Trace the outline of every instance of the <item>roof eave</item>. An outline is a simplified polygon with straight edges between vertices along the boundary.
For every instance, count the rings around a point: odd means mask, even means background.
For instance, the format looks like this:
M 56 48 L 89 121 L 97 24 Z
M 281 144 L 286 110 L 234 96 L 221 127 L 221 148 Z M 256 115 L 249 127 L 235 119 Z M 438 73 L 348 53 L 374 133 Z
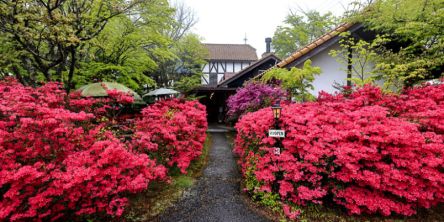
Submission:
M 278 68 L 283 68 L 297 60 L 310 53 L 314 50 L 323 45 L 327 43 L 335 42 L 339 41 L 339 34 L 340 34 L 346 31 L 354 31 L 362 27 L 362 24 L 358 23 L 359 24 L 351 23 L 344 23 L 333 30 L 323 35 L 314 41 L 302 48 L 298 50 L 282 61 L 278 64 L 277 65 Z
M 278 61 L 280 61 L 280 57 L 279 59 L 275 54 L 270 54 L 266 56 L 257 61 L 246 68 L 240 71 L 230 78 L 217 85 L 220 87 L 227 87 L 229 83 L 231 83 L 236 80 L 240 77 L 245 73 L 249 71 L 250 71 L 258 66 L 263 62 L 269 59 L 273 58 L 277 60 Z

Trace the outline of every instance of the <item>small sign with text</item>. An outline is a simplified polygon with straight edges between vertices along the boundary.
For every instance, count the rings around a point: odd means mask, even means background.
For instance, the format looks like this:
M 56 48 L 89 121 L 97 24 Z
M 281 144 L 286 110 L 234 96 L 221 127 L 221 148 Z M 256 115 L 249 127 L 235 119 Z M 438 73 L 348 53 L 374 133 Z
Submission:
M 276 155 L 280 155 L 281 154 L 280 149 L 279 147 L 274 147 L 273 149 L 273 153 Z
M 283 130 L 272 130 L 270 129 L 268 133 L 269 135 L 269 137 L 284 138 L 285 136 L 285 131 Z

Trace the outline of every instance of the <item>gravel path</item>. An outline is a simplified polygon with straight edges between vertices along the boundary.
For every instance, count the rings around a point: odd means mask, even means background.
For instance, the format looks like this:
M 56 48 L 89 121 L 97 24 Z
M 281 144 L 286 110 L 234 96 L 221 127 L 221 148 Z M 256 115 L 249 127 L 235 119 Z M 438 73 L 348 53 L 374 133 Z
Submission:
M 250 210 L 247 205 L 243 202 L 240 191 L 240 175 L 237 169 L 234 158 L 224 133 L 212 133 L 213 144 L 209 156 L 209 163 L 202 176 L 186 196 L 173 207 L 169 209 L 163 214 L 158 217 L 157 221 L 169 221 L 173 222 L 180 221 L 197 221 L 214 222 L 218 221 L 229 222 L 253 222 L 270 221 Z

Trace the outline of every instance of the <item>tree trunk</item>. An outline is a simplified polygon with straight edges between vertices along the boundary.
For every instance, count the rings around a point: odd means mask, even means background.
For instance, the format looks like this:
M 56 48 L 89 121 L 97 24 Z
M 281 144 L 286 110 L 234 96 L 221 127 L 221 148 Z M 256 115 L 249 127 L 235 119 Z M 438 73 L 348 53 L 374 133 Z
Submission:
M 56 69 L 55 76 L 54 74 L 56 81 L 61 82 L 65 81 L 64 80 L 62 73 L 66 66 L 66 60 L 68 59 L 64 58 L 63 57 L 63 62 L 58 65 Z
M 27 85 L 28 85 L 26 81 L 23 78 L 20 71 L 16 65 L 13 65 L 12 68 L 12 70 L 18 81 L 22 84 L 26 86 Z
M 70 55 L 71 59 L 70 64 L 68 76 L 68 79 L 66 89 L 66 90 L 69 95 L 70 90 L 73 88 L 72 83 L 73 78 L 75 69 L 76 61 L 76 46 L 72 46 L 70 50 Z

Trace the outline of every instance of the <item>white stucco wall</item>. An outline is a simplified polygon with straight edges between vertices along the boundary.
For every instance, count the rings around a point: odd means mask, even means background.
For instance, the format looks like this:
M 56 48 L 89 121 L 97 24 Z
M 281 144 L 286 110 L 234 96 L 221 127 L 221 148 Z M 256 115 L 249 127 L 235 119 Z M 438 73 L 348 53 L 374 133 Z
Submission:
M 238 71 L 242 70 L 242 63 L 238 62 L 234 63 L 234 72 L 238 72 Z
M 346 72 L 346 66 L 342 65 L 336 61 L 336 59 L 327 54 L 332 50 L 339 50 L 339 44 L 335 44 L 323 51 L 316 55 L 311 58 L 312 66 L 316 66 L 321 68 L 321 74 L 316 76 L 314 82 L 313 81 L 314 90 L 310 90 L 310 94 L 311 92 L 316 98 L 321 90 L 329 93 L 333 93 L 337 91 L 333 86 L 335 81 L 343 85 L 346 84 L 347 73 Z M 297 66 L 302 69 L 303 63 Z
M 328 93 L 334 93 L 339 91 L 333 87 L 335 81 L 341 85 L 346 85 L 347 81 L 347 65 L 339 63 L 336 59 L 329 55 L 330 50 L 338 50 L 341 48 L 338 42 L 325 50 L 319 53 L 311 58 L 312 66 L 316 66 L 321 68 L 321 74 L 316 76 L 313 83 L 314 89 L 309 91 L 316 97 L 318 97 L 320 91 L 324 91 Z M 364 69 L 368 71 L 373 69 L 373 64 L 369 63 L 365 65 L 368 66 Z M 300 69 L 303 65 L 303 63 L 298 66 Z
M 203 74 L 201 78 L 201 84 L 203 85 L 207 85 L 209 81 L 209 74 Z
M 209 64 L 205 64 L 204 69 L 203 67 L 203 71 L 204 73 L 208 73 L 209 71 Z

